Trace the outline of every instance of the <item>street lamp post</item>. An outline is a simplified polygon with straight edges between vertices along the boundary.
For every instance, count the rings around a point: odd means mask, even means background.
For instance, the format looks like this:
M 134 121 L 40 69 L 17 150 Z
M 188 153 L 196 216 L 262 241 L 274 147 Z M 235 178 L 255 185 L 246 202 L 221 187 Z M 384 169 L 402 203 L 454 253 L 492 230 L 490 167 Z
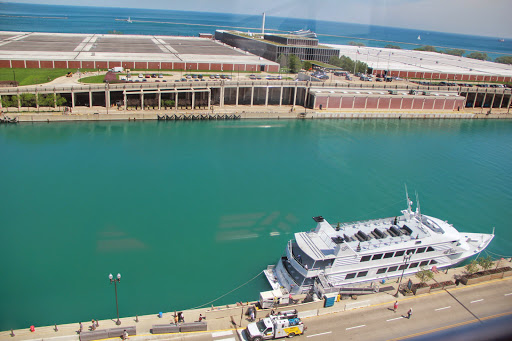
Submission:
M 398 297 L 400 285 L 402 281 L 403 276 L 406 268 L 407 268 L 407 262 L 411 259 L 412 255 L 413 254 L 409 254 L 404 256 L 404 266 L 402 272 L 402 273 L 398 282 L 397 290 L 395 294 L 395 297 Z
M 121 276 L 119 272 L 116 279 L 114 279 L 112 274 L 109 274 L 110 283 L 112 284 L 112 282 L 113 282 L 115 286 L 115 290 L 116 304 L 117 318 L 116 325 L 120 325 L 121 323 L 120 319 L 119 318 L 118 299 L 117 296 L 117 282 L 120 282 Z

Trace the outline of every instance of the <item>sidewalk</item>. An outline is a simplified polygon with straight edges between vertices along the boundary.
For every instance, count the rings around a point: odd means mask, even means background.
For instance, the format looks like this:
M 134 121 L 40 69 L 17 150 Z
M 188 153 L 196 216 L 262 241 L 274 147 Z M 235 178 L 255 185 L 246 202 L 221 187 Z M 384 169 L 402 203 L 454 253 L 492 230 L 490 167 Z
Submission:
M 299 310 L 299 316 L 305 318 L 314 316 L 340 312 L 380 304 L 387 304 L 392 305 L 395 300 L 411 299 L 415 297 L 405 297 L 400 293 L 398 298 L 394 297 L 398 286 L 397 279 L 392 279 L 380 284 L 381 292 L 374 294 L 359 296 L 355 299 L 345 299 L 335 303 L 333 307 L 323 308 L 323 300 L 303 304 L 291 305 L 276 309 L 276 311 L 295 309 Z M 206 318 L 208 326 L 208 332 L 237 329 L 244 329 L 249 322 L 245 314 L 247 307 L 256 302 L 246 302 L 225 306 L 211 307 L 185 311 L 183 313 L 185 322 L 191 322 L 198 321 L 199 314 Z M 150 331 L 153 325 L 174 323 L 174 312 L 165 312 L 161 318 L 156 315 L 139 316 L 136 323 L 136 317 L 127 317 L 121 318 L 121 326 L 115 324 L 116 319 L 108 320 L 100 320 L 98 329 L 118 328 L 126 326 L 137 326 L 137 336 L 130 337 L 130 340 L 146 340 L 150 338 L 156 340 L 168 339 L 175 335 L 184 335 L 182 334 L 167 334 L 153 335 Z M 46 340 L 50 339 L 62 341 L 73 340 L 79 340 L 79 322 L 70 324 L 58 325 L 58 331 L 54 330 L 55 326 L 38 327 L 31 333 L 28 325 L 26 329 L 14 330 L 15 336 L 11 336 L 11 331 L 0 332 L 0 340 Z M 459 276 L 465 273 L 465 269 L 462 267 L 447 270 L 440 270 L 429 283 L 440 282 L 451 280 L 455 282 L 455 276 Z M 500 267 L 512 266 L 510 259 L 499 261 L 499 265 L 495 262 L 493 268 Z M 402 283 L 407 283 L 410 278 L 415 283 L 419 282 L 415 275 L 403 277 Z M 91 321 L 82 321 L 83 331 L 90 331 Z M 257 318 L 265 317 L 271 310 L 258 310 Z M 300 300 L 304 295 L 293 297 Z M 485 283 L 491 283 L 498 280 L 492 280 Z M 432 293 L 423 295 L 432 295 Z

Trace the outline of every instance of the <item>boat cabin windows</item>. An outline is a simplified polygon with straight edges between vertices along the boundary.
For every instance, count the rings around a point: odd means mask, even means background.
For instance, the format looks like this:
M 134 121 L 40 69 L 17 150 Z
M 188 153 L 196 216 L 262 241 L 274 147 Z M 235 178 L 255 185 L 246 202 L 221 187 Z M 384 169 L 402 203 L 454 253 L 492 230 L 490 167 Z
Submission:
M 429 261 L 423 261 L 420 263 L 420 267 L 422 267 L 428 265 Z
M 432 247 L 430 245 L 427 249 L 427 252 L 431 252 L 436 250 Z
M 416 268 L 417 267 L 419 263 L 417 262 L 410 264 L 409 269 Z
M 426 251 L 426 247 L 420 247 L 422 248 L 418 248 L 416 251 L 416 254 L 423 253 Z
M 403 264 L 404 265 L 400 265 L 399 270 L 403 270 L 407 268 L 407 265 Z
M 415 249 L 410 249 L 406 251 L 407 255 L 412 254 L 414 253 Z
M 383 254 L 375 254 L 374 256 L 373 254 L 372 260 L 378 260 L 382 258 L 383 256 Z
M 398 268 L 398 266 L 392 266 L 391 268 L 390 266 L 387 272 L 395 272 Z
M 437 264 L 439 263 L 435 260 L 430 260 L 430 264 L 429 262 L 430 265 Z
M 387 268 L 381 268 L 377 270 L 377 274 L 381 274 L 386 272 Z
M 350 279 L 355 278 L 356 274 L 357 273 L 350 273 L 346 275 L 345 279 Z
M 403 256 L 405 252 L 406 251 L 401 250 L 403 251 L 398 251 L 395 253 L 395 257 Z
M 371 257 L 370 255 L 366 255 L 368 256 L 364 256 L 361 258 L 361 262 L 363 262 L 370 261 Z
M 389 258 L 393 257 L 394 253 L 393 252 L 389 252 L 384 254 L 384 258 Z
M 367 275 L 368 273 L 368 271 L 362 271 L 361 273 L 360 271 L 357 275 L 357 277 L 363 277 Z

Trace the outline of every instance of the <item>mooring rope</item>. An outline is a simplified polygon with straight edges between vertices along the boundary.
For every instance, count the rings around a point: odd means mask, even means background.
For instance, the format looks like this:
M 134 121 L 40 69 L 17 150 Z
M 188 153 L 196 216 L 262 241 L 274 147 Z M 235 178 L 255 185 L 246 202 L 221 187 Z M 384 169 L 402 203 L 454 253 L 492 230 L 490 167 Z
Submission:
M 228 292 L 216 298 L 215 299 L 203 304 L 192 308 L 186 309 L 187 310 L 191 310 L 203 307 L 212 303 L 220 299 L 233 292 L 246 285 L 258 277 L 264 272 L 262 271 L 246 282 L 242 284 Z
M 489 253 L 502 258 L 512 258 L 512 256 L 507 256 L 499 254 L 486 250 L 484 251 L 487 253 Z

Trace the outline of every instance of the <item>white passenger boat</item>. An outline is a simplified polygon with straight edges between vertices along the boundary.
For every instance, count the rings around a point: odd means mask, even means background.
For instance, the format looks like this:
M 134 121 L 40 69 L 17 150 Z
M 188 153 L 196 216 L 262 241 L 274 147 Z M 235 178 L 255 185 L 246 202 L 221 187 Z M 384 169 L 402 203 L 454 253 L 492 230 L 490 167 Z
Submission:
M 269 266 L 264 272 L 273 289 L 284 288 L 290 293 L 319 292 L 338 292 L 344 288 L 360 286 L 371 283 L 377 284 L 390 278 L 414 273 L 422 269 L 437 269 L 452 266 L 484 250 L 494 237 L 494 232 L 490 234 L 458 232 L 452 224 L 437 218 L 421 214 L 418 201 L 416 211 L 412 209 L 412 202 L 409 198 L 406 191 L 407 209 L 401 211 L 402 215 L 388 218 L 331 225 L 321 216 L 313 218 L 317 224 L 315 229 L 308 232 L 295 233 L 295 239 L 288 242 L 285 255 L 274 265 Z
M 310 38 L 317 38 L 317 34 L 314 32 L 310 30 L 306 30 L 302 29 L 300 30 L 291 32 L 291 34 L 296 35 L 301 37 Z

